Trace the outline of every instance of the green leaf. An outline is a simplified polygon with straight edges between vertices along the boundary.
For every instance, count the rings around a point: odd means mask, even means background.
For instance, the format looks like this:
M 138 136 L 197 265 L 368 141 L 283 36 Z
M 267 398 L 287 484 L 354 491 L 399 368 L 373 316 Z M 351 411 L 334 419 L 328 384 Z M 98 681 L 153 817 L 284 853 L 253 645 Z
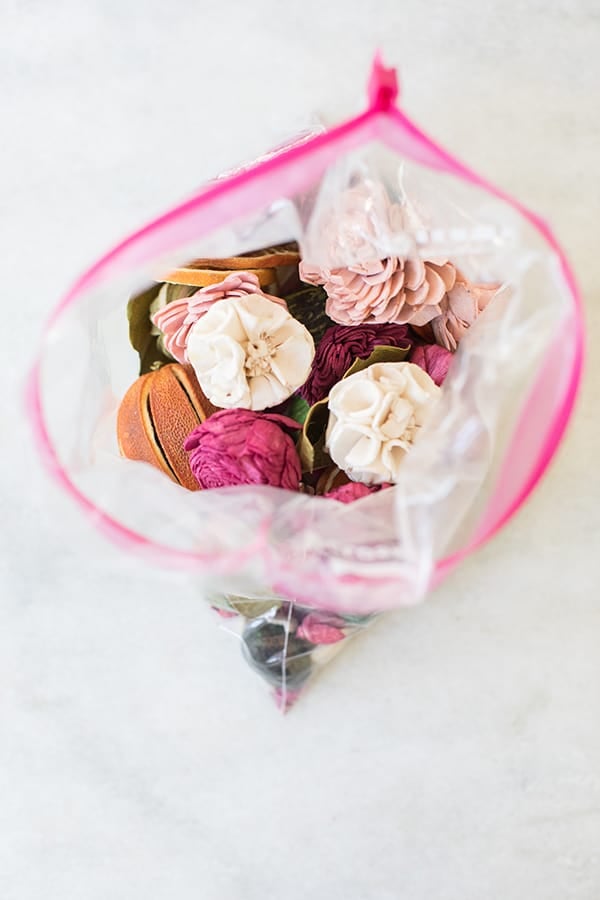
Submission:
M 127 307 L 127 314 L 129 322 L 129 336 L 132 346 L 138 352 L 140 359 L 140 374 L 144 374 L 174 361 L 172 358 L 163 352 L 159 345 L 158 339 L 159 335 L 152 333 L 153 327 L 150 318 L 150 308 L 163 285 L 157 283 L 130 298 Z M 188 296 L 197 289 L 186 285 L 167 285 L 167 303 L 185 296 Z
M 377 363 L 399 362 L 404 361 L 410 352 L 411 346 L 406 347 L 380 346 L 375 346 L 369 357 L 366 359 L 357 358 L 352 365 L 346 372 L 343 377 L 344 379 Z
M 312 472 L 316 469 L 331 465 L 331 460 L 325 449 L 325 435 L 329 413 L 327 397 L 312 406 L 309 410 L 299 437 L 297 447 L 303 471 Z
M 302 425 L 304 423 L 310 408 L 308 402 L 298 394 L 294 394 L 290 399 L 285 411 L 285 414 L 297 422 Z
M 303 324 L 311 334 L 316 344 L 318 344 L 326 330 L 335 323 L 326 315 L 325 306 L 327 295 L 324 289 L 319 286 L 305 286 L 300 290 L 284 297 L 291 315 Z

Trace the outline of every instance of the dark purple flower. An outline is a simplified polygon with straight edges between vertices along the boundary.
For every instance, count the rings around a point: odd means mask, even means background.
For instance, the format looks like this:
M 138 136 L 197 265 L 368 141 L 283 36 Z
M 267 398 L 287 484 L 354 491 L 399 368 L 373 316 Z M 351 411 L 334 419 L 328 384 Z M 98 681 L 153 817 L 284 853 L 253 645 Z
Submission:
M 355 326 L 335 325 L 327 330 L 317 348 L 308 379 L 298 392 L 311 406 L 328 395 L 329 391 L 343 376 L 357 358 L 367 359 L 376 346 L 410 346 L 409 331 L 407 325 L 389 324 L 353 325 Z
M 436 385 L 440 386 L 446 377 L 453 358 L 453 353 L 446 349 L 436 344 L 424 344 L 414 348 L 410 355 L 410 361 L 423 369 L 432 379 Z
M 200 487 L 204 489 L 247 484 L 263 484 L 298 491 L 301 478 L 301 467 L 294 440 L 290 434 L 301 428 L 296 421 L 282 415 L 256 412 L 243 409 L 226 409 L 215 413 L 194 430 L 184 442 L 184 448 L 189 454 L 190 467 Z

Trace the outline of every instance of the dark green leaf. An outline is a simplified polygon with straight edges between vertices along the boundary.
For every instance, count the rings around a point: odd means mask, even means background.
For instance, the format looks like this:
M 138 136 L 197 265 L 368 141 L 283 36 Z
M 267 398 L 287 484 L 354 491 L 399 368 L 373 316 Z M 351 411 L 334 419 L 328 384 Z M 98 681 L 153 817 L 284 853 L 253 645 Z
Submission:
M 310 408 L 308 402 L 298 394 L 294 394 L 290 399 L 285 411 L 285 414 L 297 422 L 302 425 L 304 423 Z
M 321 286 L 306 286 L 300 290 L 285 297 L 289 312 L 306 327 L 313 337 L 315 344 L 319 343 L 325 331 L 335 323 L 325 314 L 325 304 L 328 296 Z

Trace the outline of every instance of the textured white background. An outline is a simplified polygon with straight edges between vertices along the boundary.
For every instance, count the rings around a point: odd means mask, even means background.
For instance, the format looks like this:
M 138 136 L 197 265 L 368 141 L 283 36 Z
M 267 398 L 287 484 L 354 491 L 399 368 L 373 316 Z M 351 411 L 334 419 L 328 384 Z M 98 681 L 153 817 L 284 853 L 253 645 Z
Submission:
M 413 0 L 276 2 L 0 0 L 0 258 L 2 266 L 1 583 L 0 674 L 0 897 L 4 900 L 146 900 L 343 898 L 347 900 L 475 900 L 505 898 L 597 900 L 600 895 L 600 450 L 596 348 L 600 333 L 599 170 L 600 162 L 600 15 L 595 0 L 531 0 L 527 3 L 468 0 Z M 294 129 L 314 109 L 337 119 L 358 109 L 371 53 L 377 44 L 403 70 L 405 108 L 442 143 L 551 220 L 573 260 L 585 293 L 591 348 L 586 385 L 569 438 L 543 485 L 515 521 L 420 608 L 389 616 L 340 656 L 289 717 L 280 718 L 201 599 L 140 568 L 94 534 L 40 470 L 20 405 L 22 382 L 44 317 L 73 276 L 116 239 L 190 192 L 213 172 L 251 156 Z

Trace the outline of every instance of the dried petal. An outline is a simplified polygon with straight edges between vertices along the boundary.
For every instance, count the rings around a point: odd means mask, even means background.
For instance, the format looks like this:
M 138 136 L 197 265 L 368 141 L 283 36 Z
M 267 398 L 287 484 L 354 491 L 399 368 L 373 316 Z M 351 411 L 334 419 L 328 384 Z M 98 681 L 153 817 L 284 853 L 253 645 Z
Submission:
M 344 631 L 340 628 L 322 621 L 318 615 L 314 613 L 309 613 L 303 620 L 299 626 L 296 633 L 297 636 L 313 644 L 318 645 L 332 644 L 344 639 L 345 635 Z
M 195 323 L 217 302 L 221 300 L 245 296 L 249 294 L 261 294 L 286 309 L 286 302 L 281 298 L 264 294 L 261 289 L 258 277 L 253 272 L 242 271 L 228 275 L 221 282 L 203 288 L 191 295 L 177 299 L 155 310 L 151 316 L 152 322 L 163 335 L 162 339 L 167 352 L 181 363 L 188 362 L 186 347 L 189 333 Z
M 241 409 L 219 411 L 204 422 L 189 435 L 184 444 L 184 448 L 189 455 L 191 469 L 200 486 L 204 489 L 246 484 L 262 484 L 285 488 L 289 490 L 298 490 L 301 477 L 301 468 L 294 440 L 291 436 L 300 426 L 293 420 L 277 414 L 257 413 Z
M 410 356 L 410 361 L 419 366 L 432 378 L 436 385 L 440 386 L 443 382 L 448 372 L 453 358 L 453 354 L 445 348 L 436 344 L 426 344 L 415 347 Z
M 439 345 L 451 351 L 456 350 L 459 342 L 480 314 L 497 293 L 500 287 L 500 283 L 478 284 L 470 282 L 462 275 L 440 303 L 440 313 L 431 322 L 434 338 Z

